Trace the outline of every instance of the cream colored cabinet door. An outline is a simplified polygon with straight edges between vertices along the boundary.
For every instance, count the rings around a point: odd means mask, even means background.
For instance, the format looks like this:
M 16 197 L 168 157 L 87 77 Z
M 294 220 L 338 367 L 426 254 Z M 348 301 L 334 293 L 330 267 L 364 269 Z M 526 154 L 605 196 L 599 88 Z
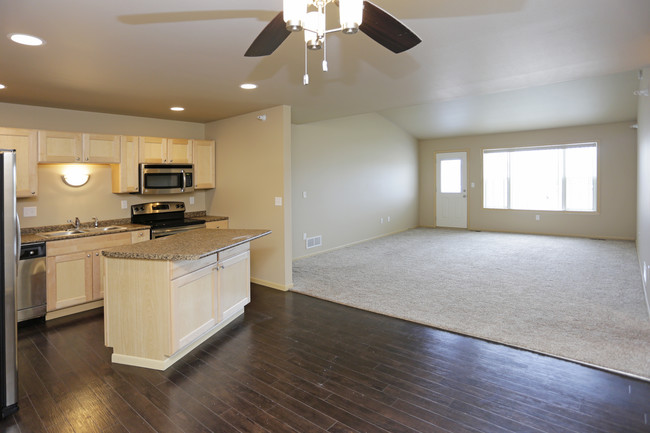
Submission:
M 228 227 L 228 220 L 221 220 L 217 221 L 213 221 L 207 222 L 205 223 L 206 227 L 206 228 L 213 229 L 227 229 Z
M 208 189 L 215 188 L 216 166 L 216 146 L 214 140 L 192 140 L 192 144 L 194 157 L 194 167 L 195 189 Z
M 85 133 L 82 136 L 82 150 L 83 162 L 92 163 L 120 163 L 120 156 L 121 152 L 120 141 L 120 135 L 93 134 Z
M 38 189 L 38 176 L 37 172 L 38 156 L 38 143 L 36 130 L 6 128 L 0 128 L 0 149 L 16 149 L 16 194 L 17 198 L 33 197 L 37 195 Z
M 249 251 L 245 251 L 236 255 L 223 259 L 220 258 L 218 264 L 219 269 L 218 280 L 218 303 L 219 311 L 218 320 L 221 321 L 227 319 L 239 311 L 250 302 L 250 255 Z
M 38 162 L 43 163 L 69 163 L 82 162 L 82 133 L 54 131 L 38 131 Z
M 167 163 L 167 138 L 151 137 L 139 137 L 139 163 Z
M 170 351 L 166 355 L 171 355 L 191 342 L 217 324 L 217 276 L 218 272 L 216 263 L 173 280 L 171 286 L 171 344 Z
M 167 139 L 167 147 L 168 163 L 189 164 L 193 163 L 193 148 L 191 140 L 185 139 Z
M 92 300 L 98 300 L 104 298 L 104 291 L 101 282 L 100 261 L 101 263 L 101 250 L 97 250 L 87 253 L 91 255 L 92 263 Z
M 134 136 L 122 136 L 120 139 L 120 147 L 121 159 L 119 164 L 111 164 L 112 176 L 112 193 L 134 193 L 139 192 L 139 138 Z
M 133 244 L 150 240 L 150 230 L 146 229 L 144 230 L 140 230 L 131 232 L 131 243 Z
M 90 252 L 76 252 L 78 253 L 65 254 L 46 258 L 47 312 L 84 303 L 91 301 L 93 296 L 92 288 L 93 272 L 93 259 Z

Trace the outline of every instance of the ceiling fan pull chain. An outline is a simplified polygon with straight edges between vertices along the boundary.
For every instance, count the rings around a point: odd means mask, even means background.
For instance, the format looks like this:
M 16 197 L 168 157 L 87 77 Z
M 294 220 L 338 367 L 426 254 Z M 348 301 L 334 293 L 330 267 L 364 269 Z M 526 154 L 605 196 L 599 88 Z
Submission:
M 306 43 L 305 45 L 305 73 L 303 77 L 303 85 L 305 85 L 305 86 L 309 84 L 308 65 L 308 57 L 307 59 L 308 51 Z
M 328 32 L 324 31 L 323 36 L 323 49 L 324 55 L 322 65 L 322 71 L 327 73 L 328 69 L 327 56 L 327 52 L 326 37 L 327 33 Z M 327 8 L 323 7 L 323 20 L 326 24 L 326 9 Z M 325 25 L 323 28 L 326 29 Z

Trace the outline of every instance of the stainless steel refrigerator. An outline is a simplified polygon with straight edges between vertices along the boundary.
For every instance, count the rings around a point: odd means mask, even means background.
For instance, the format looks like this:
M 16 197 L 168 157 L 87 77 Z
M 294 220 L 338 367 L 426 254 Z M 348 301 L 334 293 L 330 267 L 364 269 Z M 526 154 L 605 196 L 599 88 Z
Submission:
M 20 231 L 16 208 L 15 175 L 15 150 L 0 150 L 0 191 L 2 191 L 2 213 L 0 220 L 2 227 L 0 231 L 3 246 L 1 256 L 0 277 L 3 281 L 2 292 L 0 299 L 0 389 L 1 393 L 0 400 L 2 419 L 18 410 L 17 357 L 16 349 L 17 345 L 16 305 L 15 297 L 17 270 L 17 263 L 20 247 Z

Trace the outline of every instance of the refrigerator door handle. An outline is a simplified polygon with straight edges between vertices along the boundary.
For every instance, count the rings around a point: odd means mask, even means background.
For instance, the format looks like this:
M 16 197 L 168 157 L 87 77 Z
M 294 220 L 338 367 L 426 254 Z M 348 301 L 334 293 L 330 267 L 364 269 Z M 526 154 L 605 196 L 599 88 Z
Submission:
M 20 258 L 21 244 L 22 244 L 21 233 L 20 222 L 18 214 L 16 214 L 16 238 L 17 242 L 16 249 L 16 274 L 18 271 L 18 266 Z

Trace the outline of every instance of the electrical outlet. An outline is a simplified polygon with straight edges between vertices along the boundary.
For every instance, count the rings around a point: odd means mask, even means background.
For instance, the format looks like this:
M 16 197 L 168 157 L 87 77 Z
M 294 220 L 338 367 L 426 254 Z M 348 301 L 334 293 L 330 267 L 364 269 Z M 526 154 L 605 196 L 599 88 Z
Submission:
M 540 221 L 540 215 L 536 215 L 535 217 L 536 221 Z
M 306 240 L 307 238 L 307 233 L 303 233 L 303 240 Z
M 275 197 L 275 202 L 274 200 L 275 206 L 282 206 L 282 197 Z
M 121 200 L 121 209 L 127 209 L 127 200 Z
M 380 219 L 380 224 L 383 224 L 384 223 L 384 219 L 382 216 Z
M 391 222 L 391 218 L 389 215 L 387 218 L 387 222 Z
M 303 191 L 302 196 L 305 200 L 307 197 L 307 191 Z
M 194 205 L 195 201 L 194 196 L 190 196 L 189 200 L 189 204 L 192 205 Z
M 33 206 L 35 207 L 26 207 L 23 209 L 23 213 L 24 217 L 36 217 L 37 215 L 37 207 Z

